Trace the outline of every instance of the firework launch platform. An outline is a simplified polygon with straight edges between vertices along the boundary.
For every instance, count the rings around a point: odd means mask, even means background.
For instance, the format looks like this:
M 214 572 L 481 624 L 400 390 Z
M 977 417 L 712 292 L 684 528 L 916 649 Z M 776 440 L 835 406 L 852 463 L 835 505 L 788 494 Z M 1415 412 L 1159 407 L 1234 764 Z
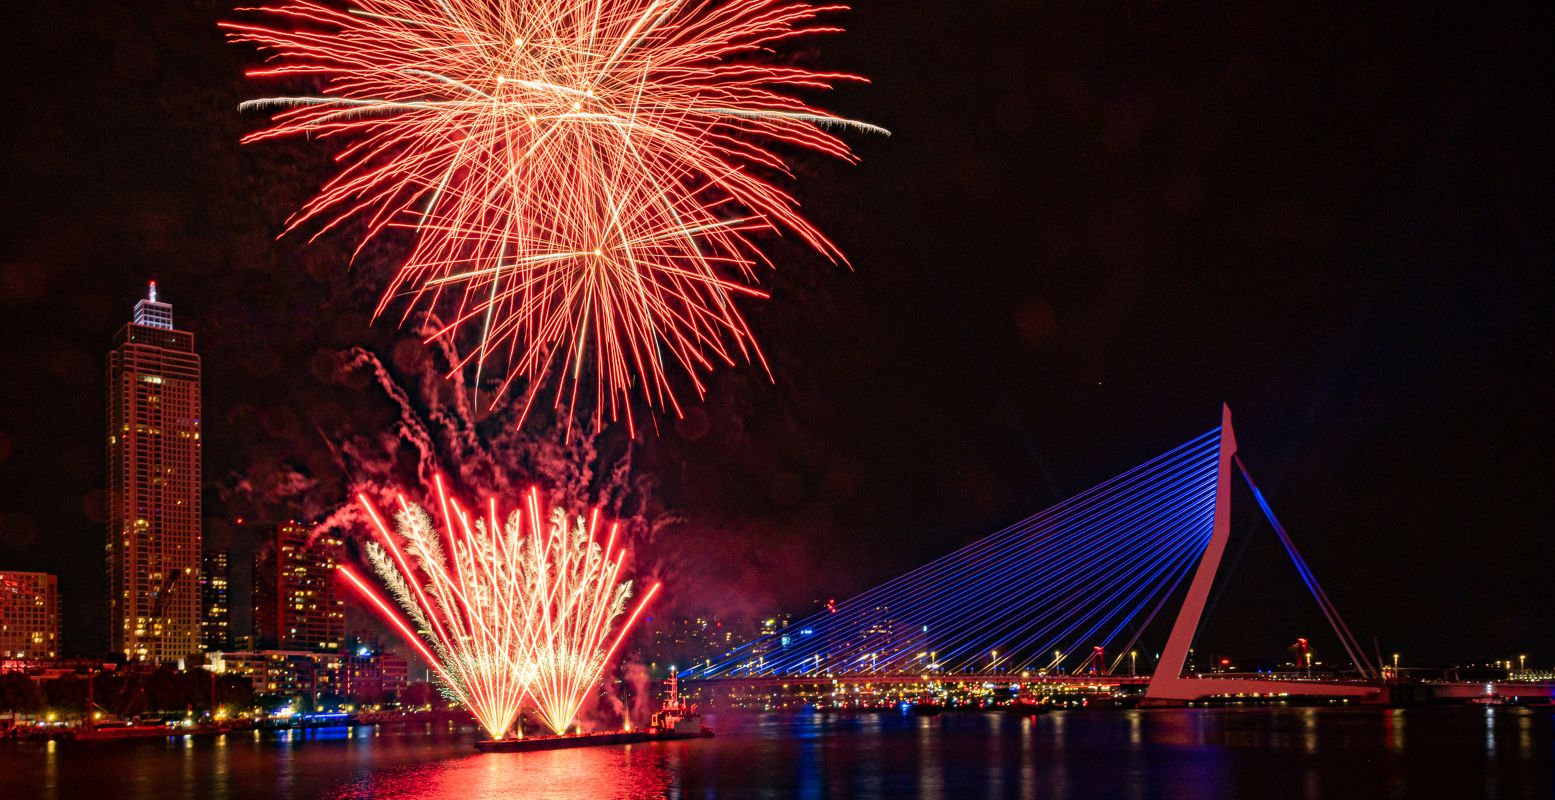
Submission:
M 610 745 L 703 738 L 710 738 L 714 735 L 713 730 L 700 726 L 697 730 L 657 729 L 544 736 L 509 739 L 477 741 L 475 748 L 482 752 L 523 752 Z

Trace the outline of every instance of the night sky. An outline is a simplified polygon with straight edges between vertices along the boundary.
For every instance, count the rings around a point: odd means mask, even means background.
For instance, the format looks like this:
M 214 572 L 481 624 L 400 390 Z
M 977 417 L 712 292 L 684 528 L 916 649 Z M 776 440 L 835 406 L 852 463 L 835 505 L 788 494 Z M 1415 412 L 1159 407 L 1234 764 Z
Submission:
M 850 594 L 990 532 L 1215 426 L 1222 400 L 1233 408 L 1243 457 L 1358 638 L 1421 664 L 1528 655 L 1541 666 L 1555 659 L 1550 563 L 1555 404 L 1552 390 L 1550 135 L 1534 121 L 1549 104 L 1548 26 L 1530 12 L 1412 3 L 1375 11 L 1346 4 L 1129 4 L 867 0 L 843 19 L 847 34 L 815 40 L 805 57 L 874 79 L 820 100 L 840 113 L 891 128 L 892 138 L 849 136 L 863 160 L 857 167 L 799 155 L 797 192 L 808 216 L 849 254 L 851 270 L 774 240 L 779 270 L 761 276 L 773 299 L 745 305 L 777 380 L 747 366 L 715 374 L 708 401 L 638 437 L 636 468 L 656 485 L 655 504 L 684 518 L 655 544 L 676 551 L 670 608 L 744 614 Z M 104 645 L 104 361 L 111 337 L 153 278 L 204 356 L 207 541 L 246 554 L 263 524 L 317 509 L 288 507 L 288 482 L 304 482 L 309 504 L 344 499 L 347 486 L 324 443 L 391 424 L 395 412 L 375 387 L 334 373 L 329 353 L 360 345 L 413 372 L 417 357 L 392 319 L 368 323 L 395 253 L 376 250 L 350 268 L 347 237 L 274 239 L 285 219 L 326 177 L 330 147 L 304 142 L 239 146 L 264 121 L 235 107 L 263 90 L 241 78 L 255 53 L 225 44 L 215 26 L 230 4 L 60 1 L 8 7 L 0 293 L 5 400 L 0 410 L 0 567 L 59 572 L 67 652 L 99 652 Z M 1324 643 L 1323 622 L 1267 529 L 1238 497 L 1237 542 L 1200 646 L 1270 656 L 1301 634 Z

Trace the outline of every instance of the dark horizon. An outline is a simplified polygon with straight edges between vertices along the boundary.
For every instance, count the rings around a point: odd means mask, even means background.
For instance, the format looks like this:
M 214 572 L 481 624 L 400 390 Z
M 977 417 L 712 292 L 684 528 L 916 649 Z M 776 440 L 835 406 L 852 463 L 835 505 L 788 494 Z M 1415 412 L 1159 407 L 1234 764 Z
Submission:
M 744 306 L 776 376 L 748 364 L 714 373 L 707 400 L 638 434 L 636 465 L 657 484 L 656 503 L 687 518 L 671 532 L 676 594 L 664 608 L 754 613 L 852 594 L 982 536 L 1214 427 L 1223 401 L 1232 407 L 1244 459 L 1356 635 L 1419 665 L 1528 655 L 1530 665 L 1555 661 L 1545 573 L 1555 406 L 1550 403 L 1550 173 L 1536 111 L 1549 88 L 1539 22 L 1525 9 L 1156 7 L 1111 9 L 907 2 L 860 5 L 811 53 L 821 64 L 858 71 L 874 81 L 822 99 L 830 109 L 892 129 L 892 138 L 852 137 L 860 166 L 801 157 L 796 188 L 808 216 L 848 254 L 851 270 L 774 242 L 779 269 L 760 276 L 773 299 Z M 10 175 L 0 274 L 10 398 L 0 415 L 0 567 L 58 573 L 66 652 L 99 653 L 104 636 L 104 354 L 152 279 L 205 360 L 205 541 L 233 551 L 234 578 L 245 570 L 257 526 L 313 512 L 297 509 L 346 486 L 325 442 L 391 426 L 395 409 L 367 380 L 341 380 L 329 352 L 366 346 L 397 370 L 426 358 L 393 314 L 369 324 L 394 253 L 379 247 L 349 269 L 349 237 L 275 236 L 327 173 L 328 145 L 237 143 L 263 121 L 236 108 L 262 89 L 241 76 L 257 55 L 225 44 L 214 24 L 232 13 L 227 2 L 142 10 L 91 0 L 25 10 L 8 85 Z M 1322 622 L 1269 532 L 1248 513 L 1234 534 L 1246 542 L 1204 632 L 1226 650 L 1262 654 Z

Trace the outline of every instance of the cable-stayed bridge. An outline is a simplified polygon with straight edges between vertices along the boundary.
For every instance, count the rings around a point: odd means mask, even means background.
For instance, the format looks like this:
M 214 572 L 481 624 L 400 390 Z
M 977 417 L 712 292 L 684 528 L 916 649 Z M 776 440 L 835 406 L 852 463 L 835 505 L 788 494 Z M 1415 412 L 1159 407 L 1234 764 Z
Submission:
M 1239 459 L 1229 408 L 1223 408 L 1221 425 L 1115 477 L 976 542 L 730 652 L 722 661 L 707 661 L 682 671 L 682 679 L 756 682 L 865 680 L 875 683 L 922 680 L 961 681 L 1020 678 L 1057 682 L 1147 683 L 1146 704 L 1174 704 L 1214 695 L 1279 694 L 1377 698 L 1381 693 L 1380 674 L 1343 621 Z M 1354 666 L 1355 679 L 1318 681 L 1252 676 L 1184 676 L 1183 671 L 1230 534 L 1231 489 L 1235 477 L 1243 478 Z M 1176 616 L 1151 675 L 1137 674 L 1141 638 L 1162 613 Z

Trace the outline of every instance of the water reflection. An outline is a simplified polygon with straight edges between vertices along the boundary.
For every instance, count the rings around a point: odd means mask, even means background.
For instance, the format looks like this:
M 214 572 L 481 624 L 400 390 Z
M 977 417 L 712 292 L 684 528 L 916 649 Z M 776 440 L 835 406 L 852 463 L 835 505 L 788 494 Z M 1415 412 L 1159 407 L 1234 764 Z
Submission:
M 228 742 L 231 734 L 223 734 L 216 737 L 214 741 L 214 753 L 210 756 L 213 763 L 212 776 L 212 795 L 226 797 L 230 789 L 228 758 Z
M 794 765 L 798 790 L 797 795 L 803 800 L 817 800 L 821 795 L 821 773 L 818 755 L 818 745 L 819 733 L 814 730 L 807 730 L 798 737 L 799 744 L 798 757 Z
M 1519 709 L 1195 709 L 1058 711 L 1037 717 L 955 712 L 929 718 L 897 713 L 843 715 L 816 713 L 710 717 L 717 739 L 530 753 L 484 754 L 472 750 L 477 731 L 424 726 L 253 733 L 100 744 L 0 743 L 0 797 L 51 800 L 262 800 L 279 797 L 335 798 L 552 797 L 557 798 L 850 797 L 854 798 L 1073 797 L 1330 797 L 1551 796 L 1555 775 L 1555 717 Z
M 1046 765 L 1047 783 L 1054 794 L 1068 794 L 1070 790 L 1067 759 L 1055 757 L 1058 753 L 1069 752 L 1068 741 L 1068 729 L 1069 715 L 1066 711 L 1048 714 L 1038 720 L 1038 732 L 1048 737 L 1051 743 L 1048 760 Z
M 1386 748 L 1392 755 L 1401 755 L 1404 750 L 1404 731 L 1406 718 L 1404 709 L 1391 709 L 1386 714 L 1384 718 L 1387 735 Z
M 944 796 L 944 788 L 937 734 L 941 717 L 918 717 L 917 722 L 918 767 L 917 774 L 917 797 L 935 800 Z
M 670 772 L 662 762 L 631 757 L 635 748 L 600 747 L 527 753 L 486 754 L 476 753 L 394 769 L 380 770 L 327 796 L 342 800 L 390 797 L 414 800 L 421 798 L 462 798 L 544 796 L 587 798 L 663 798 L 670 784 Z
M 1145 771 L 1144 753 L 1143 712 L 1132 710 L 1125 712 L 1128 735 L 1127 768 L 1130 779 L 1128 796 L 1129 800 L 1140 800 L 1144 797 Z
M 1020 727 L 1020 785 L 1028 789 L 1036 785 L 1035 759 L 1033 741 L 1036 722 L 1034 717 L 1022 717 Z
M 1000 724 L 1003 720 L 995 716 L 990 715 L 985 718 L 986 743 L 984 756 L 987 766 L 982 780 L 990 796 L 1004 796 L 1004 792 L 1006 765 L 1002 762 L 1005 745 L 1002 734 L 1005 726 Z
M 51 740 L 45 744 L 44 763 L 44 791 L 50 796 L 55 796 L 58 791 L 58 743 Z
M 884 776 L 881 764 L 881 747 L 882 717 L 878 715 L 871 715 L 861 720 L 860 737 L 857 743 L 858 771 L 855 776 L 854 782 L 860 794 L 868 796 L 883 796 L 884 788 Z

